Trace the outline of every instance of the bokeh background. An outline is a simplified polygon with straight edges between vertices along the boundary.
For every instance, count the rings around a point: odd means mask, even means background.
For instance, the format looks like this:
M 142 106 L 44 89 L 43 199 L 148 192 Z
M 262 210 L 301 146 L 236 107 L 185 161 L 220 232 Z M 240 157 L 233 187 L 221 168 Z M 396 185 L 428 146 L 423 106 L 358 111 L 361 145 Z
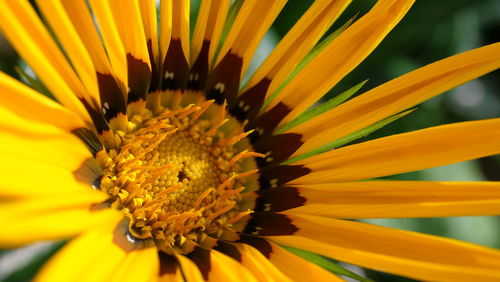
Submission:
M 395 77 L 445 57 L 481 46 L 500 41 L 500 0 L 442 0 L 438 1 L 426 0 L 419 0 L 401 22 L 365 61 L 334 88 L 325 98 L 330 98 L 365 80 L 370 79 L 359 92 L 361 93 Z M 454 122 L 500 117 L 500 71 L 496 71 L 481 78 L 468 83 L 418 106 L 418 110 L 359 141 Z M 500 217 L 460 217 L 458 218 L 406 219 L 383 219 L 369 220 L 371 223 L 454 238 L 476 243 L 500 249 Z M 43 242 L 23 249 L 0 251 L 0 281 L 28 281 L 43 262 L 65 243 Z M 397 179 L 416 180 L 500 180 L 500 156 L 495 156 L 392 177 Z M 253 68 L 259 64 L 299 18 L 313 1 L 309 0 L 290 0 L 262 42 L 253 60 Z M 26 66 L 4 40 L 0 39 L 0 70 L 18 78 L 15 68 Z M 358 12 L 362 15 L 374 4 L 375 0 L 354 0 L 344 14 L 330 30 L 333 31 Z M 373 271 L 347 266 L 350 269 L 376 281 L 413 281 L 409 279 Z M 200 1 L 192 1 L 192 16 L 196 15 Z

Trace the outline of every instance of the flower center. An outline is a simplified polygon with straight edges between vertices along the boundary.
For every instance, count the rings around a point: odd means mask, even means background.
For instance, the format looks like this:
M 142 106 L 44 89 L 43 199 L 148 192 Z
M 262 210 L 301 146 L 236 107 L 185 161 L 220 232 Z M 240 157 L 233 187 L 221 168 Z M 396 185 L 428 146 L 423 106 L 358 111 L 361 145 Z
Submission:
M 99 152 L 97 158 L 103 170 L 100 188 L 111 196 L 111 206 L 124 212 L 129 220 L 129 232 L 134 238 L 154 240 L 158 248 L 167 253 L 188 253 L 197 245 L 205 245 L 209 247 L 238 221 L 251 212 L 242 202 L 242 193 L 245 189 L 245 182 L 243 178 L 253 172 L 243 171 L 243 160 L 252 158 L 261 154 L 238 149 L 233 145 L 248 134 L 246 133 L 227 136 L 219 129 L 223 123 L 201 118 L 202 107 L 195 107 L 191 105 L 179 110 L 165 109 L 155 116 L 147 109 L 129 119 L 129 132 L 114 131 L 120 145 Z M 217 106 L 220 111 L 225 111 L 225 107 Z

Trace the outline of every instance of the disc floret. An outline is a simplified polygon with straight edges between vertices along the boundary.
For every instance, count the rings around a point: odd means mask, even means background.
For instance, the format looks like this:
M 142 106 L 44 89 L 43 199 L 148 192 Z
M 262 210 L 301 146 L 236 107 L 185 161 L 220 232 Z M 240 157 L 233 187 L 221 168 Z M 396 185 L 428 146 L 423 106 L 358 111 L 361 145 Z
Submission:
M 111 196 L 110 200 L 111 206 L 124 212 L 129 221 L 129 233 L 137 239 L 154 240 L 159 249 L 167 253 L 179 252 L 184 253 L 190 252 L 196 245 L 211 245 L 233 224 L 251 212 L 240 207 L 241 193 L 245 188 L 240 182 L 240 177 L 248 175 L 248 171 L 241 173 L 240 160 L 261 155 L 247 150 L 238 151 L 233 145 L 249 133 L 244 133 L 228 138 L 218 129 L 224 122 L 200 118 L 202 110 L 207 107 L 190 105 L 177 111 L 166 109 L 154 117 L 151 111 L 146 110 L 129 118 L 129 130 L 125 132 L 117 130 L 114 134 L 117 138 L 117 144 L 98 153 L 97 158 L 103 170 L 100 188 Z M 224 111 L 226 107 L 219 107 Z

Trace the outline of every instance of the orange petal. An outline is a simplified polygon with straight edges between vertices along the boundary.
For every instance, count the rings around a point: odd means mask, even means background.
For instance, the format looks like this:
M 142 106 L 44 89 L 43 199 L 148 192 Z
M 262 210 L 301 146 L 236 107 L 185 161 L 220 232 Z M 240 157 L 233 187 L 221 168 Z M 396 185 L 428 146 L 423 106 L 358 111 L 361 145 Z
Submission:
M 500 215 L 500 182 L 441 182 L 419 181 L 366 181 L 362 182 L 334 183 L 303 185 L 296 187 L 288 187 L 284 189 L 296 189 L 300 197 L 305 198 L 305 203 L 301 206 L 287 210 L 282 213 L 291 214 L 306 214 L 339 218 L 396 218 L 419 217 L 437 217 L 475 215 Z
M 302 139 L 304 143 L 293 156 L 297 156 L 364 128 L 381 120 L 411 107 L 468 81 L 479 77 L 500 67 L 500 43 L 496 43 L 456 55 L 428 65 L 379 86 L 327 112 L 293 128 L 288 131 L 303 135 Z
M 287 215 L 299 229 L 293 236 L 269 236 L 268 239 L 280 244 L 309 251 L 350 263 L 365 267 L 406 276 L 420 280 L 443 281 L 498 281 L 500 277 L 500 252 L 473 244 L 442 238 L 351 221 L 338 220 L 314 216 L 296 215 Z
M 313 172 L 289 182 L 293 184 L 306 184 L 349 181 L 372 178 L 419 170 L 442 165 L 479 158 L 500 153 L 500 147 L 497 143 L 500 139 L 500 119 L 485 120 L 459 123 L 434 127 L 407 133 L 395 135 L 345 147 L 324 153 L 298 162 L 309 168 Z

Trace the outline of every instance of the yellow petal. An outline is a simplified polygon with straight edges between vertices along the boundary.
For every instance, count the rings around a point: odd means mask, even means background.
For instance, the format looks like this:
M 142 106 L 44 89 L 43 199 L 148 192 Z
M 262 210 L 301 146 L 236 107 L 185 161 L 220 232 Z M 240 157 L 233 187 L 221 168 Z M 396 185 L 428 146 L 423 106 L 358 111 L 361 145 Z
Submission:
M 459 123 L 434 127 L 407 133 L 395 135 L 345 147 L 331 151 L 306 159 L 298 162 L 309 168 L 312 172 L 289 183 L 293 184 L 311 184 L 316 183 L 339 182 L 372 178 L 419 170 L 442 165 L 479 158 L 500 153 L 500 147 L 497 143 L 500 139 L 500 119 L 485 120 Z
M 3 18 L 0 22 L 0 28 L 13 46 L 34 70 L 46 86 L 51 92 L 61 103 L 74 112 L 85 121 L 90 121 L 90 118 L 86 110 L 78 98 L 90 101 L 89 94 L 81 82 L 78 78 L 60 50 L 39 18 L 29 2 L 24 0 L 14 1 L 1 0 L 0 3 L 0 10 L 2 10 Z M 95 107 L 94 103 L 89 104 Z
M 114 243 L 114 238 L 113 229 L 117 226 L 119 218 L 117 218 L 113 221 L 110 221 L 108 225 L 93 229 L 72 240 L 61 250 L 46 263 L 37 275 L 35 279 L 36 282 L 69 281 L 109 281 L 128 253 L 122 248 Z
M 214 249 L 208 250 L 196 247 L 194 251 L 187 255 L 190 260 L 195 263 L 203 277 L 207 281 L 257 281 L 250 271 L 234 259 L 221 253 Z M 189 265 L 186 271 L 193 267 L 193 265 Z
M 74 192 L 82 189 L 78 172 L 85 167 L 92 156 L 90 152 L 79 138 L 72 134 L 66 127 L 73 127 L 72 120 L 75 125 L 79 123 L 78 119 L 71 119 L 73 115 L 42 97 L 36 97 L 36 93 L 28 91 L 12 82 L 12 90 L 21 90 L 11 94 L 20 94 L 0 107 L 0 137 L 2 144 L 0 151 L 2 158 L 0 165 L 1 176 L 0 181 L 0 196 L 15 196 L 48 195 L 67 191 Z M 21 101 L 24 104 L 16 104 Z M 18 106 L 23 108 L 18 110 Z
M 15 247 L 41 240 L 65 239 L 74 236 L 87 230 L 110 222 L 122 216 L 117 210 L 105 208 L 93 208 L 92 205 L 97 204 L 105 200 L 107 196 L 103 194 L 92 191 L 89 187 L 89 192 L 85 193 L 75 193 L 63 195 L 52 196 L 48 198 L 44 197 L 22 200 L 0 204 L 0 218 L 2 222 L 0 229 L 0 245 L 3 247 Z
M 67 14 L 86 49 L 91 58 L 97 72 L 105 74 L 110 74 L 112 70 L 110 63 L 103 45 L 95 26 L 92 16 L 89 11 L 85 0 L 60 0 L 64 7 Z
M 314 264 L 291 253 L 278 245 L 271 242 L 268 242 L 272 248 L 272 252 L 270 254 L 269 260 L 286 275 L 291 279 L 295 281 L 344 281 L 344 280 L 330 272 Z
M 419 181 L 364 181 L 366 182 L 334 183 L 304 185 L 297 187 L 287 187 L 287 189 L 297 189 L 300 197 L 304 197 L 306 201 L 304 205 L 282 212 L 288 214 L 305 214 L 341 218 L 380 218 L 435 217 L 477 215 L 500 215 L 500 182 L 441 182 Z
M 90 0 L 89 2 L 98 25 L 101 32 L 102 40 L 105 46 L 106 51 L 113 70 L 114 75 L 118 78 L 118 80 L 124 83 L 128 82 L 127 64 L 125 48 L 121 40 L 119 30 L 115 22 L 110 1 Z
M 127 1 L 129 0 L 121 1 L 116 0 L 112 1 L 109 1 L 115 24 L 121 39 L 126 55 L 130 54 L 135 58 L 145 63 L 150 67 L 149 54 L 147 48 L 145 32 L 142 19 L 140 7 L 138 1 Z
M 68 132 L 85 126 L 83 121 L 76 115 L 52 100 L 5 74 L 0 72 L 0 90 L 5 93 L 9 93 L 9 95 L 0 95 L 0 108 L 2 111 L 9 112 L 26 122 L 42 123 L 54 126 Z M 6 117 L 2 117 L 2 123 L 8 123 L 13 124 Z
M 87 89 L 90 95 L 97 101 L 100 100 L 97 82 L 96 72 L 91 59 L 85 47 L 73 25 L 60 0 L 53 0 L 43 1 L 37 0 L 37 5 L 48 21 L 53 30 L 57 36 L 77 73 Z M 96 108 L 100 109 L 100 104 L 98 104 Z
M 318 147 L 329 143 L 415 105 L 468 81 L 492 71 L 500 67 L 500 43 L 496 43 L 444 59 L 426 66 L 402 76 L 373 89 L 309 121 L 295 127 L 289 131 L 303 135 L 302 140 L 306 141 L 293 156 L 297 156 Z
M 119 265 L 107 281 L 118 282 L 142 282 L 140 281 L 148 282 L 158 278 L 159 268 L 158 249 L 154 246 L 147 248 L 134 250 L 127 254 L 124 260 Z
M 172 0 L 165 0 L 160 2 L 160 56 L 159 60 L 160 64 L 163 63 L 171 40 L 172 30 Z
M 217 48 L 229 7 L 231 0 L 208 0 L 206 1 L 202 1 L 196 23 L 191 46 L 191 65 L 194 63 L 202 48 L 204 41 L 210 42 L 208 61 L 210 63 L 212 62 Z
M 126 54 L 126 58 L 128 75 L 128 102 L 131 102 L 146 98 L 146 94 L 149 88 L 152 70 L 146 39 L 145 32 L 141 16 L 139 1 L 117 0 L 113 1 L 109 1 L 111 10 L 113 14 L 115 25 L 118 31 Z
M 310 51 L 329 28 L 332 24 L 351 2 L 351 0 L 334 1 L 330 0 L 321 0 L 314 2 L 311 6 L 295 24 L 292 28 L 279 43 L 253 75 L 245 86 L 244 90 L 248 89 L 256 84 L 265 78 L 272 80 L 268 93 L 273 93 L 283 82 L 286 77 Z
M 210 252 L 210 268 L 209 277 L 208 281 L 243 281 L 241 282 L 257 281 L 250 271 L 240 264 L 235 260 L 217 251 L 212 249 Z
M 146 42 L 151 46 L 152 57 L 156 60 L 150 63 L 154 65 L 155 61 L 157 65 L 159 58 L 159 52 L 157 24 L 156 1 L 152 0 L 146 0 L 144 1 L 139 1 L 139 4 L 141 13 L 142 23 L 144 27 L 144 33 L 146 38 Z
M 183 273 L 186 279 L 186 281 L 193 282 L 201 282 L 205 281 L 202 276 L 196 264 L 186 257 L 182 255 L 177 255 L 176 257 L 179 263 Z
M 237 248 L 241 255 L 241 264 L 251 272 L 255 277 L 259 281 L 293 281 L 288 277 L 275 266 L 261 253 L 257 250 L 251 246 L 247 244 L 237 243 L 232 244 Z
M 172 31 L 171 35 L 173 40 L 180 40 L 182 48 L 186 61 L 189 61 L 190 31 L 190 1 L 173 1 L 172 6 Z
M 241 77 L 243 76 L 247 68 L 251 58 L 263 36 L 267 31 L 274 20 L 276 18 L 286 2 L 285 0 L 250 0 L 244 2 L 230 30 L 218 56 L 216 62 L 216 66 L 228 52 L 234 54 L 243 60 L 242 64 Z
M 160 79 L 160 85 L 162 90 L 171 89 L 171 90 L 184 89 L 188 81 L 189 73 L 189 66 L 190 14 L 190 1 L 167 1 L 161 4 L 161 35 L 162 37 L 160 42 L 161 46 L 162 57 L 159 77 Z
M 270 108 L 280 102 L 284 103 L 291 111 L 281 122 L 282 125 L 292 120 L 317 101 L 370 54 L 381 41 L 392 29 L 397 24 L 410 8 L 414 1 L 406 0 L 382 0 L 377 3 L 372 10 L 342 33 L 336 38 L 286 85 L 279 93 L 277 97 L 272 100 L 269 106 Z
M 293 236 L 269 236 L 268 239 L 280 244 L 309 251 L 350 263 L 365 267 L 406 276 L 420 280 L 443 281 L 498 281 L 500 277 L 500 252 L 476 245 L 443 238 L 387 228 L 363 223 L 312 216 L 287 215 L 299 229 Z

